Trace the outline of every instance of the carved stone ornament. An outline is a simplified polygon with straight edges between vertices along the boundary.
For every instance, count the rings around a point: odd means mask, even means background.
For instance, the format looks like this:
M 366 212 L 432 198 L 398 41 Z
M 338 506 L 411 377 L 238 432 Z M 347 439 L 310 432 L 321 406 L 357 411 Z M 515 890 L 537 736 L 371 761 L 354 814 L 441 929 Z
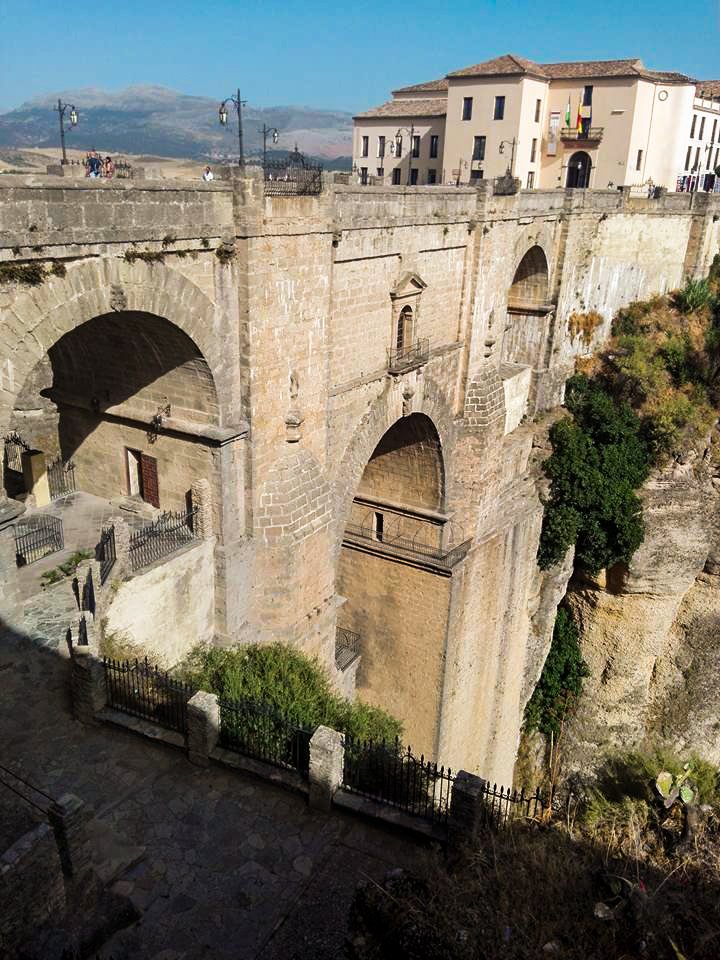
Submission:
M 409 385 L 404 388 L 402 396 L 403 396 L 402 413 L 405 417 L 409 416 L 412 412 L 412 402 L 415 392 L 414 387 Z
M 299 410 L 290 410 L 285 418 L 286 432 L 287 430 L 286 442 L 293 443 L 300 441 L 301 437 L 301 426 L 304 421 L 304 417 Z
M 290 399 L 293 400 L 297 399 L 299 392 L 299 378 L 298 374 L 293 370 L 290 375 L 289 387 L 289 391 Z
M 119 285 L 113 284 L 110 289 L 110 307 L 115 311 L 123 311 L 127 309 L 127 297 L 123 288 Z

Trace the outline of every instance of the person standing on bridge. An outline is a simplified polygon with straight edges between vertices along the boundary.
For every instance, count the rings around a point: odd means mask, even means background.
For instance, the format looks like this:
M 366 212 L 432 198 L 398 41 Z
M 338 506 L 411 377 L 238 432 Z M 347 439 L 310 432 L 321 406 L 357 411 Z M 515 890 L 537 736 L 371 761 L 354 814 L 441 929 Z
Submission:
M 208 165 L 205 169 L 202 176 L 203 180 L 207 182 L 214 180 L 214 175 L 212 171 L 210 166 Z

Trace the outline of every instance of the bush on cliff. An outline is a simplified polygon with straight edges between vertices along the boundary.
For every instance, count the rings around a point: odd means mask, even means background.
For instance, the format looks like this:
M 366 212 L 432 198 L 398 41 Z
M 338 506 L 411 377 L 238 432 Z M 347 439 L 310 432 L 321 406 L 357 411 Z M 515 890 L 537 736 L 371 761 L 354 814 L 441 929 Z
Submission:
M 402 724 L 385 711 L 358 700 L 352 702 L 333 692 L 327 673 L 318 662 L 284 643 L 238 645 L 225 649 L 207 645 L 197 646 L 176 671 L 183 679 L 197 687 L 231 700 L 250 700 L 264 704 L 303 726 L 314 728 L 322 724 L 360 739 L 392 741 L 402 733 Z
M 569 611 L 561 606 L 557 612 L 553 633 L 552 643 L 539 680 L 525 711 L 525 729 L 538 730 L 545 735 L 558 737 L 563 721 L 576 703 L 582 691 L 583 680 L 589 673 L 580 651 L 578 630 Z

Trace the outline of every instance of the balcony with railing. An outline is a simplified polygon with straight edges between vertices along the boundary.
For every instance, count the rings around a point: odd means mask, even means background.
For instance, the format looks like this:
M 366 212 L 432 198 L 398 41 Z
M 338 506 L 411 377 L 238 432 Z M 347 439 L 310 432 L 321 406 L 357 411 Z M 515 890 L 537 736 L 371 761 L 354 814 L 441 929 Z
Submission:
M 604 127 L 589 127 L 581 130 L 574 128 L 562 128 L 560 132 L 560 139 L 565 141 L 589 144 L 596 144 L 602 141 L 604 132 Z
M 388 349 L 388 372 L 392 374 L 401 374 L 421 366 L 429 360 L 429 338 L 419 338 L 408 345 L 395 349 Z

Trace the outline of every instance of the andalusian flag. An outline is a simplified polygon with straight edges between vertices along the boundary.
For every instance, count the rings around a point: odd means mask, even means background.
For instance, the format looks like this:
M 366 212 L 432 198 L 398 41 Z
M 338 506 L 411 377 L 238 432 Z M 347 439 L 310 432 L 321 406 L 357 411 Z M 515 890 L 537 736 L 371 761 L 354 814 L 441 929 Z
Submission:
M 571 107 L 570 98 L 569 96 L 566 108 L 565 117 L 565 125 L 568 129 L 570 127 L 571 119 Z
M 576 125 L 577 132 L 581 133 L 583 129 L 583 124 L 581 112 L 581 100 L 579 99 L 578 103 L 578 107 Z

